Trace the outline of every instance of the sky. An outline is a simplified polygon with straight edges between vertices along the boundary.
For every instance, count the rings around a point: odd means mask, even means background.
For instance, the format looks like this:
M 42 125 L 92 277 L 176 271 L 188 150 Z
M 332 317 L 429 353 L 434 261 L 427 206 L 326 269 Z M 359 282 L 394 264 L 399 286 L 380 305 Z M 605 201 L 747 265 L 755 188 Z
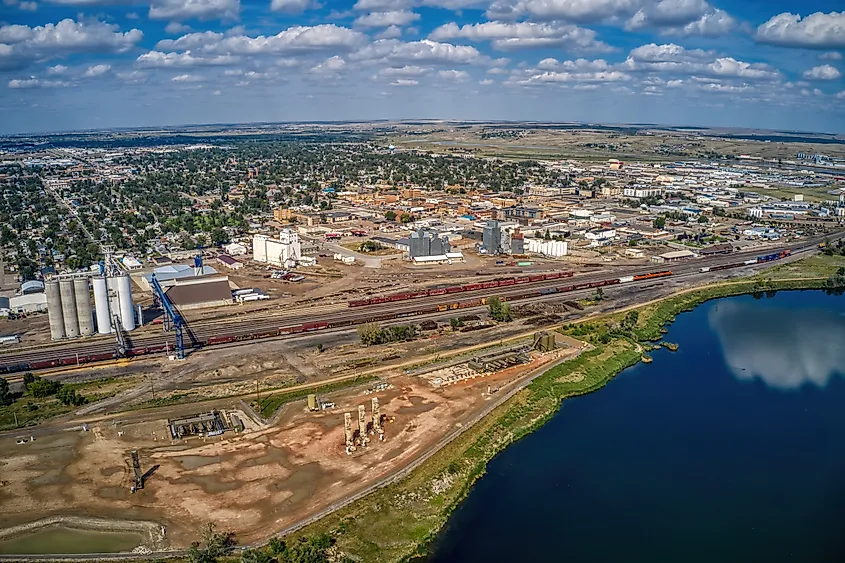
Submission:
M 402 119 L 517 120 L 739 127 L 845 133 L 845 0 L 126 0 L 0 0 L 0 134 L 209 123 Z

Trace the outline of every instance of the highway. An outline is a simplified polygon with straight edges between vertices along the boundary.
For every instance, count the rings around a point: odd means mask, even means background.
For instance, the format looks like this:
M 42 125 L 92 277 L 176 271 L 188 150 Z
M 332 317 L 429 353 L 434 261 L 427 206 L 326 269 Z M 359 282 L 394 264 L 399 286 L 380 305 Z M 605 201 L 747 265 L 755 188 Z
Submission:
M 388 323 L 403 323 L 402 314 L 419 320 L 435 316 L 442 316 L 444 312 L 417 313 L 443 304 L 454 303 L 484 297 L 497 296 L 511 300 L 529 290 L 533 291 L 575 284 L 590 283 L 622 276 L 644 274 L 669 268 L 674 272 L 673 278 L 699 273 L 700 268 L 737 263 L 760 255 L 790 249 L 794 254 L 816 249 L 821 239 L 814 239 L 763 251 L 746 252 L 662 265 L 652 264 L 639 267 L 626 267 L 613 270 L 578 274 L 574 277 L 512 286 L 422 298 L 362 307 L 295 311 L 288 314 L 264 315 L 257 318 L 215 319 L 191 322 L 185 337 L 186 350 L 191 348 L 192 339 L 200 345 L 207 345 L 209 338 L 225 336 L 246 337 L 252 335 L 283 338 L 276 332 L 282 327 L 311 323 L 360 323 L 376 320 Z M 102 360 L 110 358 L 115 351 L 115 344 L 112 336 L 96 336 L 85 339 L 52 343 L 39 346 L 9 349 L 0 353 L 0 372 L 23 371 L 28 363 L 64 360 L 66 366 L 86 362 L 88 356 L 98 356 Z M 174 335 L 163 331 L 157 334 L 128 335 L 129 356 L 150 353 L 163 353 L 174 348 Z M 568 294 L 553 294 L 544 298 L 562 299 Z M 473 308 L 460 309 L 461 314 L 468 314 Z M 534 301 L 542 298 L 534 296 L 525 301 Z

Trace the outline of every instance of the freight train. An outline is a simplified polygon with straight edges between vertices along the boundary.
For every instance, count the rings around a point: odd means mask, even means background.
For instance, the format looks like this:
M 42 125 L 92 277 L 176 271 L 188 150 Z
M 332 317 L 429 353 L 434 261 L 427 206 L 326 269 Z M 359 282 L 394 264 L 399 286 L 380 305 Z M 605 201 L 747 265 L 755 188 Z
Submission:
M 443 287 L 413 292 L 400 293 L 351 301 L 347 302 L 349 307 L 356 307 L 381 304 L 392 302 L 435 296 L 497 288 L 510 286 L 572 277 L 574 272 L 553 272 L 553 273 L 514 277 L 510 278 L 501 278 L 485 282 Z
M 781 252 L 760 256 L 754 259 L 747 260 L 742 262 L 710 267 L 704 267 L 699 270 L 700 273 L 712 272 L 736 268 L 779 260 L 791 255 L 791 250 L 788 249 Z
M 353 326 L 366 323 L 387 321 L 434 313 L 487 305 L 487 297 L 472 298 L 422 306 L 412 311 L 396 312 L 388 312 L 360 317 L 304 323 L 242 334 L 229 334 L 213 336 L 187 344 L 185 348 L 195 348 L 319 331 Z M 668 270 L 633 276 L 625 276 L 611 279 L 557 287 L 527 288 L 525 292 L 508 296 L 501 296 L 502 301 L 512 301 L 609 286 L 645 280 L 661 278 L 673 275 L 672 271 Z M 24 363 L 8 366 L 0 366 L 0 374 L 44 369 L 117 359 L 117 353 L 100 353 L 88 355 L 73 355 L 64 358 Z M 168 344 L 159 344 L 150 346 L 130 348 L 126 353 L 127 358 L 167 352 Z M 525 281 L 517 282 L 514 277 L 495 286 L 488 286 L 489 282 L 456 287 L 474 287 L 474 289 L 460 289 L 458 292 L 497 287 L 508 287 Z M 572 273 L 561 273 L 557 279 L 570 277 Z M 526 276 L 531 281 L 540 281 L 538 276 Z M 448 288 L 440 288 L 446 290 L 442 295 L 449 295 Z

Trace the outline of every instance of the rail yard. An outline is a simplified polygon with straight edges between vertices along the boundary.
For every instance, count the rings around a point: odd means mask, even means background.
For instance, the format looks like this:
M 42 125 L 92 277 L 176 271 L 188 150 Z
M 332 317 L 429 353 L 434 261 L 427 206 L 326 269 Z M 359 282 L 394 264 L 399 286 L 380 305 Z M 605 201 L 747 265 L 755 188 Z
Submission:
M 312 146 L 240 143 L 210 148 L 69 149 L 54 145 L 13 154 L 0 165 L 0 186 L 17 198 L 0 198 L 0 216 L 10 219 L 0 249 L 0 500 L 0 557 L 48 557 L 70 541 L 123 558 L 182 555 L 209 521 L 235 536 L 241 548 L 263 544 L 271 535 L 291 532 L 410 474 L 549 370 L 599 351 L 600 344 L 567 333 L 569 323 L 628 309 L 715 282 L 731 282 L 823 252 L 840 251 L 845 199 L 834 172 L 787 163 L 777 171 L 733 157 L 714 162 L 640 162 L 512 161 L 423 149 L 399 149 L 380 140 Z M 799 185 L 815 191 L 811 202 L 766 195 L 773 185 L 781 193 Z M 131 202 L 131 212 L 111 213 L 105 201 Z M 630 352 L 644 359 L 650 345 L 630 341 Z M 43 222 L 31 223 L 21 206 L 44 213 Z M 172 158 L 192 161 L 190 171 L 174 165 Z M 432 488 L 449 486 L 447 476 L 435 479 Z M 349 168 L 354 174 L 324 172 Z

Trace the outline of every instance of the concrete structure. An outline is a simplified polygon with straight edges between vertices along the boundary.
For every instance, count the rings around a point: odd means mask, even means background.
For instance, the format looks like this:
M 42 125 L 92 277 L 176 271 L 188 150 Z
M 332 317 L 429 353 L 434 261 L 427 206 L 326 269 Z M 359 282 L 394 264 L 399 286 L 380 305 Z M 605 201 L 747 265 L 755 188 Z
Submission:
M 60 292 L 59 282 L 56 280 L 48 280 L 45 285 L 45 293 L 47 301 L 50 330 L 52 340 L 59 340 L 65 338 L 65 333 L 63 315 Z
M 379 401 L 377 397 L 372 397 L 371 402 L 372 418 L 373 430 L 379 435 L 380 439 L 383 439 L 383 430 L 381 425 L 381 421 L 380 408 Z
M 526 253 L 525 245 L 525 241 L 523 233 L 515 233 L 510 236 L 510 254 L 521 255 Z
M 435 231 L 422 228 L 411 234 L 409 240 L 409 258 L 413 259 L 431 256 L 441 256 L 446 255 L 451 252 L 451 247 L 447 237 L 442 237 Z
M 97 330 L 98 334 L 108 334 L 112 332 L 111 327 L 109 298 L 106 280 L 104 277 L 93 277 L 92 282 L 94 297 L 94 304 L 96 316 Z
M 280 267 L 287 268 L 295 267 L 301 256 L 301 246 L 298 233 L 289 229 L 280 230 L 279 239 L 273 239 L 266 235 L 256 234 L 253 238 L 253 259 L 259 262 L 266 263 Z
M 352 418 L 351 413 L 344 413 L 344 421 L 345 441 L 345 445 L 348 453 L 355 450 L 354 441 L 354 434 L 352 428 Z
M 72 279 L 63 279 L 59 281 L 61 304 L 63 318 L 65 338 L 76 338 L 80 336 L 77 311 L 75 300 L 73 281 Z
M 359 405 L 358 410 L 359 436 L 359 442 L 361 446 L 366 446 L 369 441 L 367 433 L 367 427 L 366 410 L 364 405 Z
M 90 336 L 94 334 L 94 326 L 91 306 L 88 277 L 84 278 L 75 278 L 73 281 L 75 304 L 80 335 L 83 336 Z
M 118 300 L 121 324 L 125 331 L 130 331 L 134 330 L 136 326 L 134 316 L 134 304 L 131 292 L 131 282 L 128 275 L 122 275 L 110 279 L 115 281 Z
M 501 228 L 499 222 L 494 220 L 489 220 L 486 224 L 483 230 L 482 241 L 482 247 L 487 254 L 497 254 L 501 252 L 502 241 L 501 232 Z

